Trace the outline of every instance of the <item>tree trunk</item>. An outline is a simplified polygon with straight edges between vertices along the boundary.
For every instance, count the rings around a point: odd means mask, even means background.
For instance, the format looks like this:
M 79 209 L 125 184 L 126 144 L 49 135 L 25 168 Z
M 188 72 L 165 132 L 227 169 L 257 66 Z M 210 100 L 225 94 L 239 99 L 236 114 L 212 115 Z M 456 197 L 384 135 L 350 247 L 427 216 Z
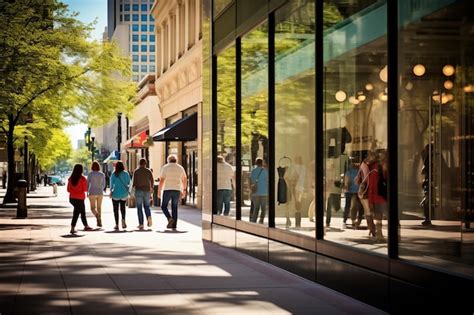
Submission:
M 8 171 L 8 177 L 7 188 L 6 193 L 4 197 L 3 204 L 10 203 L 15 203 L 16 201 L 14 190 L 16 185 L 15 161 L 14 159 L 15 155 L 14 140 L 14 128 L 15 128 L 14 124 L 13 119 L 9 117 L 9 129 L 7 135 L 7 149 Z
M 30 181 L 30 191 L 35 191 L 36 189 L 36 157 L 34 153 L 31 153 L 30 156 L 29 171 L 30 177 L 29 175 Z

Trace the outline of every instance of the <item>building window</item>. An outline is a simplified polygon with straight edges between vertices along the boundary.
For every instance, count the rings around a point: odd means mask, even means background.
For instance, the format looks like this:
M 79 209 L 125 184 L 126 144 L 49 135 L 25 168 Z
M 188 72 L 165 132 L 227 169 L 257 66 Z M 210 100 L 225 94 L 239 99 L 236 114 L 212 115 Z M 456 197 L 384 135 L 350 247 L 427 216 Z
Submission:
M 154 32 L 155 28 L 155 26 L 156 25 L 152 24 L 150 26 L 150 32 Z
M 150 72 L 155 72 L 156 68 L 155 69 L 155 65 L 150 65 L 149 68 L 150 68 Z
M 387 254 L 387 224 L 388 206 L 386 192 L 378 191 L 378 182 L 382 177 L 386 179 L 387 163 L 385 156 L 388 148 L 387 135 L 387 63 L 386 10 L 381 10 L 376 22 L 370 24 L 370 28 L 376 31 L 369 42 L 366 37 L 368 24 L 364 19 L 352 21 L 352 17 L 367 9 L 372 4 L 364 1 L 354 1 L 351 7 L 351 12 L 347 11 L 347 4 L 335 0 L 327 2 L 327 8 L 336 14 L 324 15 L 323 24 L 325 28 L 324 69 L 324 105 L 324 211 L 326 231 L 325 239 L 352 247 L 359 247 L 382 254 Z M 351 37 L 353 34 L 361 34 L 352 38 L 351 46 L 338 39 Z M 358 198 L 359 182 L 363 182 L 362 187 L 371 187 L 363 190 L 363 198 Z M 333 233 L 333 228 L 351 233 Z M 372 242 L 367 243 L 367 232 L 371 235 Z M 356 176 L 360 170 L 363 175 Z M 362 228 L 364 232 L 356 230 Z
M 400 20 L 405 22 L 399 26 L 398 62 L 399 66 L 398 113 L 398 137 L 397 152 L 399 164 L 397 177 L 400 232 L 399 254 L 402 259 L 410 260 L 470 276 L 474 274 L 473 244 L 474 198 L 474 76 L 473 68 L 474 56 L 473 35 L 467 31 L 474 29 L 472 14 L 473 6 L 472 1 L 456 1 L 456 5 L 446 5 L 441 9 L 433 11 L 431 2 L 409 0 L 399 3 Z M 422 34 L 428 29 L 449 29 L 455 33 L 442 32 L 437 37 L 429 36 L 424 39 L 421 52 L 412 50 L 421 44 L 413 34 Z M 428 12 L 422 18 L 415 12 Z M 445 26 L 448 20 L 452 27 Z
M 150 42 L 154 43 L 155 41 L 155 35 L 150 35 L 149 38 Z
M 141 31 L 145 31 L 146 33 L 147 29 L 147 25 L 146 24 L 142 24 L 144 25 L 141 25 Z M 151 24 L 150 26 L 150 31 L 151 29 Z
M 133 24 L 132 27 L 132 31 L 139 31 L 139 25 L 137 24 Z
M 155 55 L 153 54 L 149 56 L 149 61 L 151 62 L 155 62 Z
M 123 20 L 123 15 L 120 15 L 120 22 L 124 21 Z
M 235 200 L 233 201 L 229 198 L 232 191 L 232 183 L 235 187 L 236 145 L 236 123 L 235 119 L 236 115 L 236 89 L 235 80 L 236 64 L 235 45 L 228 48 L 217 57 L 217 127 L 217 152 L 223 159 L 223 161 L 218 161 L 217 168 L 217 193 L 215 197 L 215 206 L 214 213 L 226 215 L 236 219 L 236 207 Z
M 134 34 L 133 36 L 132 34 L 132 41 L 137 42 L 139 41 L 139 35 Z
M 123 10 L 123 5 L 122 4 L 118 7 L 120 8 L 120 12 L 124 11 Z
M 285 229 L 315 237 L 315 204 L 314 200 L 315 158 L 315 76 L 314 59 L 301 56 L 313 56 L 315 52 L 315 46 L 314 42 L 315 30 L 314 1 L 309 1 L 302 5 L 298 2 L 292 1 L 280 9 L 275 14 L 276 19 L 275 28 L 275 76 L 277 78 L 275 86 L 275 162 L 279 172 L 284 172 L 283 176 L 288 186 L 287 191 L 279 193 L 275 207 L 275 224 L 277 228 Z M 290 70 L 284 64 L 298 65 L 298 76 Z M 278 192 L 278 180 L 276 180 L 274 190 Z M 301 16 L 300 12 L 307 12 Z M 293 95 L 300 95 L 296 99 Z M 298 126 L 294 128 L 296 120 Z
M 141 16 L 141 20 L 142 22 L 146 22 L 147 20 L 147 15 L 146 14 L 142 14 Z
M 150 45 L 150 52 L 155 52 L 155 46 L 154 45 Z
M 132 6 L 132 10 L 135 11 L 139 11 L 139 5 L 137 4 L 133 4 Z
M 148 12 L 148 5 L 146 4 L 142 4 L 141 7 L 141 11 L 144 12 Z
M 241 38 L 242 49 L 241 56 L 242 90 L 241 123 L 243 127 L 241 134 L 241 159 L 242 171 L 241 175 L 242 193 L 241 199 L 242 203 L 241 214 L 242 220 L 263 224 L 268 224 L 268 210 L 268 171 L 267 167 L 269 154 L 268 144 L 268 28 L 266 21 Z M 256 192 L 252 191 L 250 183 L 256 184 Z
M 133 65 L 132 68 L 133 72 L 138 72 L 139 70 L 139 66 L 137 65 Z
M 137 45 L 132 45 L 132 51 L 134 52 L 138 52 L 139 50 L 139 46 Z
M 139 15 L 137 14 L 133 14 L 132 16 L 132 20 L 135 21 L 139 21 Z
M 141 52 L 147 52 L 147 45 L 141 45 Z
M 139 78 L 139 76 L 138 75 L 134 75 L 133 74 L 132 79 L 134 82 L 138 82 Z
M 143 62 L 147 62 L 147 55 L 141 55 L 141 61 Z
M 130 11 L 130 4 L 125 4 L 124 7 L 124 11 Z
M 141 35 L 141 40 L 142 42 L 146 42 L 147 40 L 147 35 Z
M 149 20 L 153 22 L 155 20 L 153 16 L 151 15 L 149 15 Z
M 124 20 L 126 21 L 130 21 L 130 15 L 129 14 L 125 14 L 124 16 Z
M 138 62 L 139 60 L 139 56 L 137 55 L 133 55 L 132 58 L 133 63 L 134 62 Z
M 147 66 L 145 65 L 141 65 L 141 72 L 142 72 L 146 73 L 147 71 Z

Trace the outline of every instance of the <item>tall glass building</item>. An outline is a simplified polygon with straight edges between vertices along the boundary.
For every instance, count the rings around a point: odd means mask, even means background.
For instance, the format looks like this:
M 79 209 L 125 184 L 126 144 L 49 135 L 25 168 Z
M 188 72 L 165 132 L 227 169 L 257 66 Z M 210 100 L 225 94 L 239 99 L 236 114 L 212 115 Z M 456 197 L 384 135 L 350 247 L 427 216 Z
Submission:
M 390 312 L 417 310 L 472 313 L 474 305 L 471 301 L 474 275 L 474 118 L 474 2 L 467 0 L 308 0 L 304 1 L 264 0 L 204 1 L 203 132 L 211 157 L 205 164 L 203 193 L 212 203 L 203 206 L 203 238 L 236 249 Z M 222 162 L 231 165 L 234 173 L 222 167 Z
M 132 81 L 139 82 L 148 74 L 155 73 L 156 55 L 156 45 L 154 19 L 150 12 L 154 2 L 153 0 L 108 0 L 108 26 L 107 28 L 109 40 L 114 39 L 117 41 L 124 54 L 129 55 L 132 61 Z

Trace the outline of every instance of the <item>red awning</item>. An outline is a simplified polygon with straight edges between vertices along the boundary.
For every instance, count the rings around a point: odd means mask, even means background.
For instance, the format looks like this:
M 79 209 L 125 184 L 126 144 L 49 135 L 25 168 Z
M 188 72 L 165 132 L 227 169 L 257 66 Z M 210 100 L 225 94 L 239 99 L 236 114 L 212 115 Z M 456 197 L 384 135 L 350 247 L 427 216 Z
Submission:
M 127 149 L 138 149 L 147 148 L 148 146 L 146 143 L 148 136 L 147 131 L 143 131 L 135 135 L 124 144 L 126 150 Z

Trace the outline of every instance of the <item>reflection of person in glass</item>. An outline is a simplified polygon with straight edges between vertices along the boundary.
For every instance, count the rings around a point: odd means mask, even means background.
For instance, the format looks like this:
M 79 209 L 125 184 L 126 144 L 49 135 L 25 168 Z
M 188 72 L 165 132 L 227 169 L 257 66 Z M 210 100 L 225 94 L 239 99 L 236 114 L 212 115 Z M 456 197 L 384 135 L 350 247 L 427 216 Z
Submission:
M 383 215 L 387 212 L 387 194 L 386 185 L 388 173 L 388 169 L 386 155 L 384 150 L 379 153 L 378 159 L 369 165 L 370 171 L 375 170 L 369 174 L 369 178 L 368 197 L 370 205 L 373 210 L 376 229 L 376 237 L 377 241 L 383 241 L 382 224 Z
M 253 210 L 252 215 L 249 220 L 252 222 L 256 222 L 257 220 L 260 208 L 261 208 L 259 223 L 263 224 L 266 212 L 266 208 L 268 195 L 268 171 L 264 167 L 262 158 L 256 158 L 255 162 L 256 166 L 252 171 L 250 175 L 251 186 L 254 186 L 256 189 L 252 191 L 252 198 Z
M 229 215 L 230 207 L 230 203 L 232 195 L 234 180 L 234 168 L 230 164 L 225 161 L 223 156 L 219 155 L 217 158 L 217 201 L 216 199 L 217 206 L 216 208 L 217 214 Z M 224 206 L 224 212 L 221 211 Z
M 355 181 L 359 186 L 358 195 L 360 202 L 362 205 L 364 210 L 364 214 L 366 219 L 369 230 L 369 236 L 375 236 L 375 225 L 373 219 L 373 213 L 369 203 L 368 196 L 369 172 L 369 164 L 376 160 L 375 152 L 370 152 L 366 158 L 362 162 L 359 167 L 359 171 L 356 177 Z
M 326 162 L 326 174 L 325 178 L 326 182 L 326 194 L 327 198 L 326 211 L 326 227 L 330 227 L 330 225 L 332 214 L 332 210 L 333 208 L 336 212 L 340 210 L 341 206 L 341 201 L 340 203 L 341 195 L 341 187 L 340 174 L 337 172 L 335 159 L 330 158 Z
M 363 215 L 363 209 L 358 197 L 357 194 L 359 186 L 355 181 L 358 171 L 358 165 L 354 162 L 354 158 L 351 156 L 349 167 L 346 172 L 344 178 L 345 200 L 345 205 L 343 217 L 343 228 L 346 228 L 346 221 L 350 215 L 353 229 L 357 229 L 361 222 Z

